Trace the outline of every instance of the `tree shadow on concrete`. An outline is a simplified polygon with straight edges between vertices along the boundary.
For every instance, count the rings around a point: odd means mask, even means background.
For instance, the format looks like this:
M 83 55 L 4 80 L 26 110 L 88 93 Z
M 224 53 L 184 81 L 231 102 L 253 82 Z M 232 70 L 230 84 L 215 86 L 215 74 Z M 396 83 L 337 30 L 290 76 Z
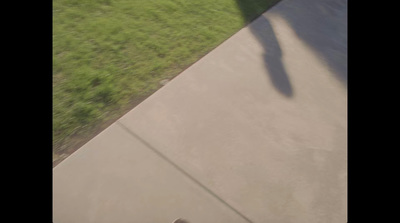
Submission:
M 263 46 L 265 50 L 264 58 L 266 67 L 269 72 L 271 81 L 277 90 L 284 95 L 288 97 L 293 96 L 293 89 L 281 60 L 282 52 L 273 29 L 268 19 L 262 16 L 255 20 L 254 15 L 260 15 L 260 8 L 273 5 L 278 1 L 279 11 L 270 8 L 270 12 L 280 16 L 286 20 L 298 37 L 318 55 L 328 66 L 333 72 L 338 80 L 347 87 L 347 0 L 273 0 L 269 1 L 261 0 L 235 0 L 241 10 L 244 21 L 248 23 L 250 22 L 249 27 L 253 34 Z

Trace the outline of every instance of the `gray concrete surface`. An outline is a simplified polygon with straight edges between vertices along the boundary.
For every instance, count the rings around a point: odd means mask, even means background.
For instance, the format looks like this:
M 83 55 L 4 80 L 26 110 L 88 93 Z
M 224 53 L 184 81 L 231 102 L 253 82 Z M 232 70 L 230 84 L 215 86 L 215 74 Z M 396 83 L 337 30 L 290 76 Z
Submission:
M 120 119 L 116 123 L 54 168 L 54 222 L 151 222 L 168 222 L 173 218 L 183 217 L 192 222 L 279 222 L 286 223 L 347 222 L 347 0 L 283 0 L 204 57 Z
M 85 145 L 54 169 L 53 200 L 53 219 L 55 223 L 64 223 L 80 222 L 84 223 L 137 222 L 146 223 L 163 222 L 170 223 L 179 217 L 193 222 L 248 222 L 197 184 L 168 162 L 155 153 L 138 139 L 117 124 L 114 124 Z

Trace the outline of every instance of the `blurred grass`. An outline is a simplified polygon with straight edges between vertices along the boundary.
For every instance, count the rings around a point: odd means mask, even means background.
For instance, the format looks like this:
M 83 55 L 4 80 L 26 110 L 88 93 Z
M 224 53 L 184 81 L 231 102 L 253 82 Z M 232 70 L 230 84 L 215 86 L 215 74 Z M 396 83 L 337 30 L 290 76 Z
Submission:
M 130 107 L 132 101 L 145 98 L 160 87 L 159 81 L 172 78 L 235 33 L 248 22 L 258 16 L 278 0 L 204 0 L 198 1 L 172 0 L 53 0 L 53 151 L 59 151 L 68 146 L 76 135 L 86 136 L 102 123 L 119 116 Z

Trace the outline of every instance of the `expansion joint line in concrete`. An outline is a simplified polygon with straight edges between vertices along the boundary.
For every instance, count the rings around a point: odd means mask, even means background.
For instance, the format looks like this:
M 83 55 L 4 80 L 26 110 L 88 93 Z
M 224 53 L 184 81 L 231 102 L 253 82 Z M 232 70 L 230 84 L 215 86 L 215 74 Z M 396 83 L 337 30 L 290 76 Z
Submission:
M 146 141 L 133 132 L 123 124 L 118 121 L 116 121 L 116 123 L 131 135 L 145 145 L 164 160 L 170 164 L 174 167 L 180 172 L 198 185 L 215 198 L 221 202 L 225 205 L 230 209 L 247 221 L 249 223 L 254 223 L 249 218 L 245 216 L 233 207 L 230 205 L 216 194 L 192 176 L 187 172 L 176 164 L 166 156 L 151 145 Z

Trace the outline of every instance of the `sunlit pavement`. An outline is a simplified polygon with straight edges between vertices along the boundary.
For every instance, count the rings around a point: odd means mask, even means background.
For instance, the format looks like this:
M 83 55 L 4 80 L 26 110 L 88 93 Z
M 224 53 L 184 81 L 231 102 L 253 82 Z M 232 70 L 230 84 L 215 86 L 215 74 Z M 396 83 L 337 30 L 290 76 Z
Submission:
M 296 223 L 337 222 L 347 222 L 347 0 L 283 0 L 168 83 L 162 88 L 90 141 L 53 169 L 53 219 L 55 223 L 72 222 L 120 222 L 149 222 L 169 223 L 178 218 L 186 219 L 189 223 L 222 222 L 290 222 Z

